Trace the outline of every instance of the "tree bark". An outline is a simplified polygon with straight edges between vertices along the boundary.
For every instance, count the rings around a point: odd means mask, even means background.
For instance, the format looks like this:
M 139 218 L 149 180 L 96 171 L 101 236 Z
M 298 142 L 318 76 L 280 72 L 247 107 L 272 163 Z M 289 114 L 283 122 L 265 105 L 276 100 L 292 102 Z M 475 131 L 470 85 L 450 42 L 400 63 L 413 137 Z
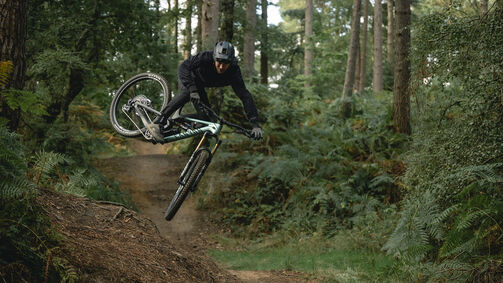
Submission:
M 261 62 L 260 68 L 261 80 L 261 84 L 268 85 L 268 29 L 267 31 L 268 23 L 268 16 L 267 12 L 268 6 L 268 0 L 261 0 L 262 14 L 262 20 L 263 30 L 262 34 L 260 62 Z
M 305 86 L 306 88 L 310 86 L 310 82 L 312 74 L 312 70 L 313 52 L 312 42 L 311 38 L 313 34 L 313 0 L 306 0 L 305 19 L 305 27 L 304 50 L 304 73 L 306 80 Z
M 388 20 L 387 29 L 388 27 L 387 34 L 387 59 L 388 63 L 392 64 L 393 58 L 393 45 L 394 47 L 393 40 L 393 0 L 387 0 L 387 10 Z
M 173 51 L 176 55 L 178 52 L 178 31 L 179 11 L 179 5 L 178 0 L 174 0 L 174 6 L 172 11 L 173 17 Z
M 351 100 L 355 77 L 355 68 L 357 53 L 359 42 L 360 16 L 360 7 L 361 3 L 360 0 L 354 0 L 353 5 L 351 36 L 346 71 L 345 76 L 345 80 L 343 89 L 341 109 L 341 115 L 346 118 L 350 116 L 352 111 L 352 104 Z
M 220 36 L 219 35 L 220 40 L 232 42 L 233 38 L 234 24 L 234 10 L 235 0 L 222 0 L 222 22 Z
M 12 65 L 12 71 L 10 75 L 6 80 L 5 85 L 1 86 L 0 90 L 3 91 L 10 88 L 20 90 L 24 89 L 26 66 L 26 49 L 27 27 L 28 0 L 9 1 L 0 0 L 0 62 L 10 62 Z M 18 110 L 13 110 L 8 106 L 4 96 L 0 96 L 1 111 L 0 116 L 8 119 L 8 128 L 14 132 L 19 126 L 19 118 L 20 114 Z
M 213 50 L 215 44 L 216 44 L 218 37 L 218 31 L 219 9 L 219 0 L 203 0 L 202 15 L 202 50 Z
M 363 28 L 362 45 L 360 49 L 360 79 L 358 87 L 358 89 L 360 92 L 364 90 L 366 81 L 366 57 L 367 41 L 368 19 L 368 5 L 369 1 L 367 0 L 362 0 L 365 2 L 364 7 L 364 17 Z
M 247 0 L 246 15 L 246 22 L 244 34 L 243 58 L 244 64 L 244 76 L 247 77 L 253 75 L 254 69 L 254 63 L 255 43 L 256 21 L 256 12 L 257 0 Z
M 202 51 L 202 14 L 203 0 L 197 0 L 197 18 L 196 37 L 197 44 L 196 47 L 196 52 L 198 53 Z
M 192 21 L 193 1 L 189 0 L 186 1 L 185 21 L 186 19 L 185 36 L 183 52 L 183 58 L 186 59 L 191 56 L 192 44 Z
M 374 48 L 373 79 L 373 89 L 376 93 L 383 90 L 383 75 L 382 52 L 382 9 L 381 0 L 375 0 L 374 9 Z
M 393 101 L 393 120 L 396 131 L 400 133 L 411 134 L 410 119 L 410 90 L 409 86 L 410 76 L 410 63 L 409 59 L 410 43 L 410 18 L 411 14 L 410 7 L 410 0 L 396 0 L 396 46 L 395 59 L 394 78 Z

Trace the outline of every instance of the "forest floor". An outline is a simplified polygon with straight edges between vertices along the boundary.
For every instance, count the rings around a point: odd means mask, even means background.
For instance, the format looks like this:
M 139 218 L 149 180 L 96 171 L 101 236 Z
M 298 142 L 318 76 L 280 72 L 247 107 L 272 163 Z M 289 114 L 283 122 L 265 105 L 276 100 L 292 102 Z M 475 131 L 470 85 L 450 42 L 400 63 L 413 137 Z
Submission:
M 130 145 L 136 154 L 132 156 L 102 159 L 97 162 L 98 167 L 104 175 L 119 182 L 122 188 L 128 190 L 139 211 L 138 213 L 117 205 L 48 192 L 41 195 L 42 201 L 50 215 L 52 221 L 66 238 L 66 245 L 62 251 L 84 281 L 167 282 L 313 282 L 304 274 L 292 271 L 247 271 L 229 270 L 214 261 L 208 254 L 209 249 L 223 249 L 214 236 L 225 231 L 203 211 L 197 210 L 193 198 L 188 197 L 173 220 L 168 223 L 164 218 L 164 213 L 176 188 L 176 182 L 188 157 L 180 155 L 166 155 L 166 147 L 133 140 Z

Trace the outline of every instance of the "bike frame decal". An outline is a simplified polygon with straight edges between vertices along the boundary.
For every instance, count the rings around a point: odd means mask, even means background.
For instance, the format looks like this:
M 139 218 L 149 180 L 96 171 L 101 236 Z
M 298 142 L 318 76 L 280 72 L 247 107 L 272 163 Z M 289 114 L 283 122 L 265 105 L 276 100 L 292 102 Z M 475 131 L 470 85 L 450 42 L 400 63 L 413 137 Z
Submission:
M 164 138 L 165 143 L 166 142 L 170 142 L 179 140 L 191 137 L 198 135 L 203 134 L 206 132 L 208 132 L 214 135 L 218 135 L 220 132 L 222 128 L 221 124 L 205 121 L 192 118 L 184 117 L 184 120 L 192 122 L 196 122 L 198 123 L 208 125 L 203 127 L 195 129 L 190 129 L 185 132 L 180 133 L 173 135 L 168 136 Z

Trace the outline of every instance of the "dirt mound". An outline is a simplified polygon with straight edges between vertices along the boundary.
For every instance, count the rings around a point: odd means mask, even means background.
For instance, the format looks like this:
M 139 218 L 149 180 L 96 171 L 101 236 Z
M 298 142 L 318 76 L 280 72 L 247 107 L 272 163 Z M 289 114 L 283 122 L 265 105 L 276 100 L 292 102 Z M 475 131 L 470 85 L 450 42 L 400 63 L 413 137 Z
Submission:
M 195 254 L 188 254 L 179 250 L 169 241 L 161 235 L 154 224 L 148 219 L 124 207 L 44 190 L 38 198 L 40 204 L 45 207 L 53 224 L 65 237 L 64 246 L 60 252 L 69 261 L 76 270 L 82 281 L 101 282 L 228 282 L 238 281 L 235 277 L 213 263 L 209 262 Z
M 136 218 L 144 219 L 145 223 L 150 223 L 147 219 L 151 220 L 160 233 L 155 233 L 176 248 L 175 257 L 180 258 L 179 254 L 190 255 L 190 260 L 174 262 L 183 264 L 180 268 L 184 270 L 188 269 L 197 274 L 187 274 L 194 277 L 185 277 L 181 279 L 167 280 L 159 280 L 164 282 L 177 280 L 186 281 L 208 282 L 214 279 L 219 282 L 232 282 L 236 281 L 245 282 L 313 282 L 307 279 L 304 274 L 288 271 L 222 271 L 207 254 L 207 250 L 221 248 L 220 244 L 211 238 L 211 235 L 223 232 L 223 227 L 219 227 L 218 223 L 211 218 L 208 211 L 197 211 L 194 199 L 189 195 L 172 221 L 167 222 L 164 218 L 164 213 L 177 188 L 177 180 L 189 157 L 180 155 L 166 154 L 169 145 L 155 145 L 130 138 L 129 146 L 137 155 L 126 157 L 119 157 L 97 160 L 96 165 L 103 174 L 109 178 L 118 181 L 123 189 L 128 191 L 139 210 L 139 215 L 147 218 L 142 218 L 135 214 Z M 112 207 L 111 215 L 104 217 L 114 217 L 119 209 Z M 171 246 L 167 246 L 167 250 L 173 251 Z M 199 190 L 207 189 L 200 186 Z M 197 273 L 194 269 L 200 269 Z

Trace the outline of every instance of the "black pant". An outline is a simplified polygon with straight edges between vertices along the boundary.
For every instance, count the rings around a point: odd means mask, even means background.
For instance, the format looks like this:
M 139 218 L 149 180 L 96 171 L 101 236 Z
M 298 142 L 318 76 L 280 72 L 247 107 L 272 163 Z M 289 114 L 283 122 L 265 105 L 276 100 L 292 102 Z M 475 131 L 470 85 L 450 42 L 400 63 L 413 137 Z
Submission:
M 174 112 L 183 106 L 190 101 L 190 93 L 188 89 L 182 86 L 180 93 L 173 98 L 166 106 L 161 112 L 162 112 L 164 120 L 171 116 Z M 199 93 L 200 98 L 200 102 L 204 104 L 209 107 L 210 107 L 208 96 L 204 88 L 200 88 Z M 197 109 L 200 107 L 195 107 L 199 118 L 207 121 L 211 121 L 206 113 Z

